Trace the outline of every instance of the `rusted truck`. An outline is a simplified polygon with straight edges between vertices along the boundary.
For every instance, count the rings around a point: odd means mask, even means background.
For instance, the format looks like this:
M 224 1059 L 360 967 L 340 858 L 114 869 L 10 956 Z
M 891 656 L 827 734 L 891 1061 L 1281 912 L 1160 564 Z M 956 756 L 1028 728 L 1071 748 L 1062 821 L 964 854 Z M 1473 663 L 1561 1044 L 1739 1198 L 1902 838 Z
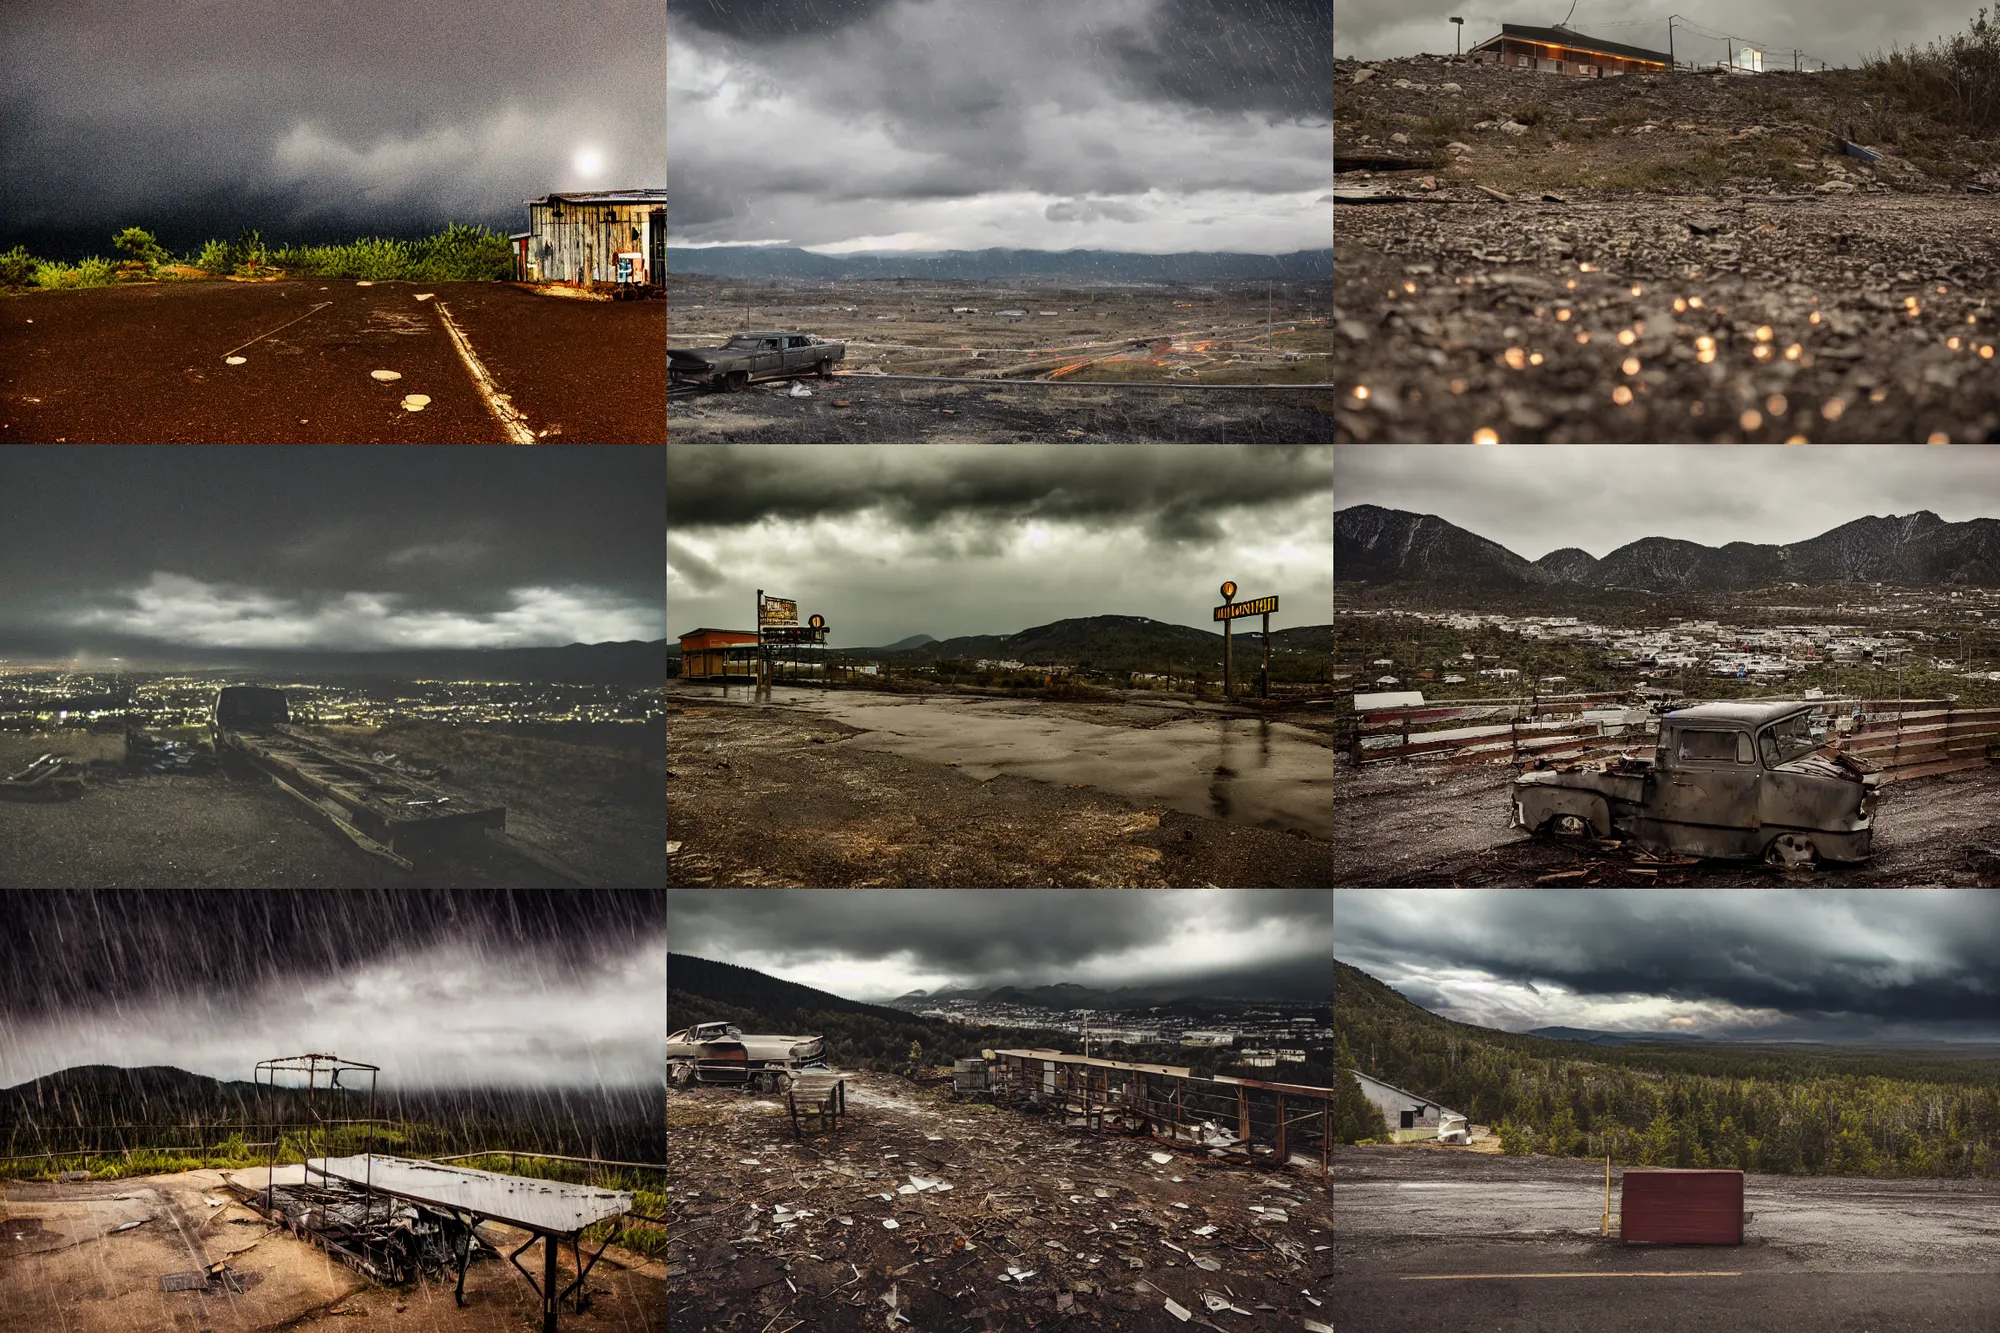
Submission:
M 1626 757 L 1601 763 L 1546 767 L 1521 773 L 1513 784 L 1510 826 L 1541 836 L 1627 837 L 1647 850 L 1715 858 L 1767 860 L 1784 865 L 1862 861 L 1870 855 L 1881 776 L 1868 762 L 1827 748 L 1813 720 L 1818 705 L 1808 702 L 1703 704 L 1663 714 L 1654 760 Z
M 768 1093 L 783 1092 L 791 1083 L 791 1074 L 806 1069 L 825 1069 L 823 1040 L 820 1036 L 747 1035 L 730 1023 L 711 1021 L 668 1035 L 666 1056 L 670 1082 L 679 1087 L 694 1083 L 733 1085 Z
M 765 331 L 734 334 L 723 347 L 669 349 L 669 378 L 676 383 L 701 384 L 730 391 L 741 391 L 756 379 L 791 376 L 812 372 L 823 378 L 831 377 L 834 364 L 845 358 L 845 344 L 804 333 Z

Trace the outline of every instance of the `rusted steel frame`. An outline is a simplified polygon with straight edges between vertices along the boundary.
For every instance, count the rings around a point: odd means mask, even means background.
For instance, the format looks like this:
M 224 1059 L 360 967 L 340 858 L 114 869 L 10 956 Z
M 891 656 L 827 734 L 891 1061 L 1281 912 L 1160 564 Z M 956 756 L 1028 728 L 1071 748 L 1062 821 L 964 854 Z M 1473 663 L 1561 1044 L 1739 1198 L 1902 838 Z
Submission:
M 1247 1088 L 1239 1086 L 1237 1099 L 1238 1105 L 1238 1119 L 1239 1137 L 1247 1142 L 1251 1140 L 1250 1122 L 1248 1102 L 1248 1092 Z
M 1276 1095 L 1275 1149 L 1277 1160 L 1281 1165 L 1289 1160 L 1286 1145 L 1285 1094 L 1279 1091 Z

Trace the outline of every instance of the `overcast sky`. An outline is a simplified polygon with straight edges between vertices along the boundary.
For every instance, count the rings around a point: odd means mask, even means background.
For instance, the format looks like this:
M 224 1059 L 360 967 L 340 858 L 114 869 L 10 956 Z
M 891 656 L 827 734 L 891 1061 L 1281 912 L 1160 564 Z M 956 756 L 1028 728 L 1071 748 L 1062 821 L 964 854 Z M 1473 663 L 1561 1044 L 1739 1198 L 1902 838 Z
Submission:
M 624 446 L 512 449 L 345 446 L 16 446 L 0 450 L 0 656 L 125 643 L 165 647 L 354 649 L 550 646 L 663 637 L 662 450 Z
M 85 1064 L 168 1065 L 217 1078 L 248 1080 L 258 1059 L 326 1051 L 381 1066 L 383 1086 L 632 1085 L 657 1079 L 665 1030 L 665 902 L 657 892 L 341 891 L 318 892 L 8 892 L 0 895 L 0 1087 Z
M 669 6 L 668 131 L 672 152 L 669 225 L 672 244 L 780 242 L 825 252 L 1012 248 L 1283 253 L 1331 245 L 1331 0 L 674 0 Z
M 1560 547 L 1578 547 L 1599 558 L 1641 536 L 1664 536 L 1718 546 L 1731 541 L 1783 544 L 1808 539 L 1857 518 L 1930 510 L 1949 522 L 2000 516 L 2000 454 L 1985 446 L 1705 445 L 1437 445 L 1414 450 L 1404 446 L 1335 446 L 1336 506 L 1342 508 L 1361 503 L 1436 515 L 1533 561 Z
M 1774 1040 L 2000 1040 L 2000 979 L 1991 962 L 2000 946 L 2000 898 L 1985 890 L 1812 890 L 1673 890 L 1337 891 L 1334 955 L 1400 991 L 1413 1002 L 1455 1020 L 1512 1031 L 1548 1026 L 1721 1035 Z
M 525 199 L 557 190 L 664 186 L 664 21 L 661 0 L 319 0 L 7 0 L 0 13 L 0 245 L 71 237 L 108 256 L 113 232 L 131 224 L 157 229 L 176 250 L 253 225 L 270 240 L 430 228 L 454 220 L 516 231 L 526 227 Z
M 1238 600 L 1276 594 L 1282 599 L 1272 630 L 1330 623 L 1332 446 L 668 446 L 668 613 L 672 634 L 703 628 L 755 629 L 756 590 L 797 600 L 800 617 L 824 614 L 834 647 L 882 646 L 922 632 L 939 639 L 975 634 L 1008 634 L 1063 619 L 1108 614 L 1140 616 L 1214 631 L 1221 582 L 1238 582 Z
M 1098 988 L 1159 985 L 1213 986 L 1217 994 L 1309 1000 L 1331 995 L 1332 890 L 668 890 L 668 925 L 672 951 L 734 964 L 860 1001 L 887 1000 L 917 989 L 1069 983 Z
M 1753 8 L 1723 0 L 1580 0 L 1568 21 L 1571 28 L 1591 36 L 1664 52 L 1668 47 L 1667 16 L 1672 12 L 1713 33 L 1728 34 L 1765 52 L 1767 69 L 1781 63 L 1790 69 L 1795 47 L 1832 65 L 1858 65 L 1873 52 L 1899 46 L 1921 46 L 1942 35 L 1966 29 L 1977 6 L 1957 0 L 1901 0 L 1893 5 L 1870 0 L 1773 0 Z M 1569 0 L 1544 0 L 1539 5 L 1465 5 L 1456 0 L 1340 0 L 1335 12 L 1335 50 L 1341 58 L 1373 59 L 1427 52 L 1449 54 L 1454 50 L 1455 29 L 1448 16 L 1465 17 L 1463 44 L 1466 48 L 1499 33 L 1502 22 L 1536 26 L 1559 24 L 1571 10 Z M 1683 61 L 1722 62 L 1729 53 L 1723 42 L 1691 30 L 1676 20 L 1672 54 Z

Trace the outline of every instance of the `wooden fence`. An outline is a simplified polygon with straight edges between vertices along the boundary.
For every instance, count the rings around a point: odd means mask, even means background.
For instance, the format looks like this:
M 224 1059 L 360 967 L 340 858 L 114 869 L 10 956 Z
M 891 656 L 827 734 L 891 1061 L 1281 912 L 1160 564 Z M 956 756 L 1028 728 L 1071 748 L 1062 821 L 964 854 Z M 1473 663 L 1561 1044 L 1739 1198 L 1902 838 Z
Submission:
M 1577 696 L 1567 699 L 1538 701 L 1524 708 L 1519 701 L 1471 701 L 1466 704 L 1370 713 L 1358 716 L 1353 736 L 1353 759 L 1358 764 L 1416 760 L 1454 765 L 1503 762 L 1523 766 L 1539 761 L 1577 762 L 1627 754 L 1640 758 L 1654 757 L 1657 723 L 1625 724 L 1622 734 L 1607 734 L 1599 722 L 1582 720 L 1583 709 L 1614 701 L 1621 696 Z M 2000 707 L 1963 707 L 1951 700 L 1859 700 L 1849 698 L 1810 701 L 1841 719 L 1861 713 L 1853 732 L 1838 739 L 1842 750 L 1881 769 L 1884 783 L 1982 767 L 1991 762 L 1989 751 L 2000 744 Z

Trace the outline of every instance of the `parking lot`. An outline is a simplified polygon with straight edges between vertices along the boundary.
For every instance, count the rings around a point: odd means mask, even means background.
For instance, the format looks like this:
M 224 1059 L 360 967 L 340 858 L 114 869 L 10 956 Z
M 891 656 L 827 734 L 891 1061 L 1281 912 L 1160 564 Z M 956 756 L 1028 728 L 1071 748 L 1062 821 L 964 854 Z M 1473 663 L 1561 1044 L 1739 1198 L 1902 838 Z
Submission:
M 0 300 L 0 443 L 507 443 L 665 443 L 666 321 L 663 303 L 561 299 L 506 283 L 419 283 L 300 279 L 271 282 L 196 281 L 21 294 Z M 447 312 L 494 387 L 522 418 L 525 432 L 512 437 L 486 400 L 446 326 Z M 419 411 L 404 406 L 411 394 L 429 398 Z

